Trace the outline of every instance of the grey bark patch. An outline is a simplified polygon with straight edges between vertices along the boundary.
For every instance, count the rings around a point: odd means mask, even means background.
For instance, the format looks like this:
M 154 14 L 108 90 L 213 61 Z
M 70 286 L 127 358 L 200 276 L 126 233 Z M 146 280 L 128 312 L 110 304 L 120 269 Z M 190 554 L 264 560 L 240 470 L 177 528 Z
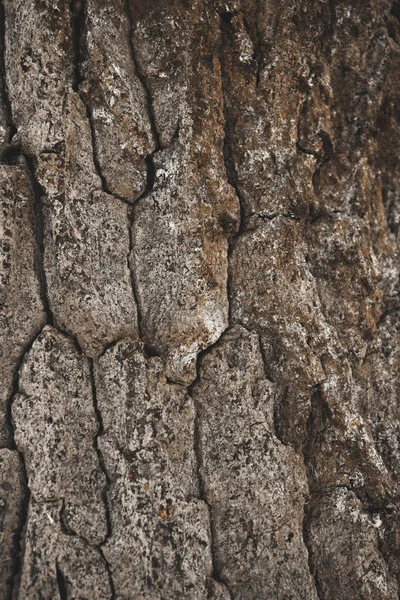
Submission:
M 102 491 L 106 483 L 93 444 L 98 426 L 94 410 L 88 360 L 79 353 L 72 341 L 47 325 L 34 343 L 25 359 L 20 372 L 19 387 L 20 391 L 14 400 L 12 410 L 16 443 L 25 458 L 32 501 L 38 503 L 63 501 L 63 520 L 69 530 L 96 546 L 105 539 L 107 531 Z
M 41 154 L 38 161 L 37 176 L 44 190 L 45 238 L 46 245 L 45 266 L 48 279 L 49 296 L 55 322 L 61 329 L 71 332 L 89 356 L 99 355 L 110 342 L 135 333 L 137 329 L 137 312 L 132 290 L 127 260 L 130 246 L 128 228 L 129 224 L 126 204 L 101 190 L 101 182 L 96 173 L 93 161 L 90 130 L 83 104 L 78 95 L 70 90 L 67 97 L 65 107 L 64 135 L 65 145 L 59 153 Z
M 217 190 L 211 194 L 197 167 L 190 163 L 190 154 L 185 148 L 176 145 L 173 149 L 162 151 L 156 158 L 156 180 L 151 195 L 139 201 L 134 213 L 132 265 L 137 284 L 138 300 L 141 310 L 142 326 L 145 338 L 161 355 L 165 360 L 167 376 L 175 381 L 190 383 L 196 376 L 196 360 L 198 352 L 217 341 L 228 324 L 227 275 L 227 258 L 228 244 L 213 203 L 217 198 Z M 231 211 L 229 204 L 225 209 Z
M 308 569 L 307 551 L 302 538 L 303 506 L 307 493 L 306 477 L 304 467 L 291 448 L 283 445 L 275 436 L 273 425 L 273 406 L 274 386 L 264 377 L 263 365 L 258 336 L 238 326 L 224 334 L 220 342 L 202 359 L 199 381 L 192 393 L 199 408 L 199 430 L 201 449 L 201 476 L 204 495 L 210 505 L 217 572 L 236 598 L 284 597 L 293 593 L 299 597 L 318 598 Z
M 6 500 L 0 553 L 1 591 L 8 599 L 122 598 L 295 599 L 396 598 L 400 576 L 399 254 L 400 194 L 399 24 L 397 4 L 387 0 L 261 2 L 257 0 L 0 0 L 0 459 L 0 497 Z M 25 460 L 29 487 L 20 478 Z
M 31 501 L 29 508 L 26 535 L 24 560 L 18 598 L 52 598 L 60 600 L 76 598 L 87 600 L 94 597 L 100 600 L 109 600 L 111 596 L 107 568 L 98 550 L 92 547 L 78 537 L 64 534 L 61 529 L 60 520 L 61 502 L 39 502 Z M 64 585 L 60 585 L 60 574 L 62 574 L 62 581 Z
M 309 509 L 312 514 L 312 523 L 309 534 L 309 541 L 312 548 L 312 561 L 323 599 L 328 599 L 342 597 L 350 600 L 358 598 L 393 599 L 398 598 L 398 589 L 396 580 L 391 574 L 379 551 L 378 527 L 380 519 L 378 514 L 374 521 L 368 515 L 355 495 L 344 488 L 339 488 L 314 499 Z
M 207 580 L 211 575 L 210 537 L 207 506 L 195 497 L 197 489 L 195 456 L 193 444 L 194 410 L 192 401 L 181 386 L 167 383 L 160 358 L 154 357 L 145 359 L 142 343 L 125 341 L 116 344 L 100 358 L 96 371 L 98 406 L 102 414 L 103 430 L 97 441 L 109 480 L 108 498 L 110 509 L 111 534 L 104 546 L 104 554 L 109 562 L 115 587 L 116 598 L 127 599 L 136 597 L 151 598 L 207 598 Z
M 194 4 L 191 11 L 176 3 L 155 6 L 137 7 L 134 1 L 131 14 L 136 21 L 133 31 L 133 41 L 139 67 L 150 92 L 155 123 L 162 149 L 154 155 L 155 179 L 151 193 L 139 201 L 134 211 L 132 264 L 135 274 L 145 340 L 157 350 L 165 361 L 167 376 L 173 380 L 189 384 L 196 378 L 195 366 L 197 354 L 217 341 L 228 323 L 227 274 L 228 237 L 238 229 L 239 213 L 238 201 L 226 178 L 223 150 L 224 138 L 224 121 L 221 77 L 217 45 L 219 29 L 218 16 L 199 3 Z
M 18 540 L 24 520 L 25 488 L 25 481 L 23 467 L 18 452 L 5 449 L 1 449 L 0 452 L 0 593 L 2 598 L 6 598 L 10 597 L 12 591 L 13 577 L 20 549 L 18 546 Z
M 83 81 L 80 87 L 81 94 L 87 104 L 94 130 L 94 146 L 99 164 L 106 186 L 110 193 L 132 201 L 138 198 L 146 188 L 147 171 L 145 159 L 156 148 L 147 111 L 145 91 L 136 72 L 134 58 L 131 54 L 130 33 L 129 21 L 125 11 L 123 0 L 117 0 L 103 5 L 89 0 L 86 4 L 86 48 L 87 58 L 82 66 Z M 114 48 L 111 55 L 110 47 Z
M 11 431 L 9 420 L 9 407 L 18 365 L 26 348 L 30 344 L 45 322 L 45 317 L 38 270 L 38 247 L 35 235 L 34 198 L 27 169 L 23 161 L 19 166 L 0 165 L 0 208 L 1 212 L 0 233 L 0 447 L 10 443 Z
M 4 0 L 6 24 L 5 31 L 6 50 L 5 57 L 6 75 L 13 116 L 18 131 L 14 141 L 20 142 L 25 152 L 36 156 L 46 149 L 52 149 L 63 140 L 62 126 L 63 122 L 62 112 L 66 87 L 72 79 L 71 65 L 73 52 L 70 19 L 69 3 L 63 0 L 52 3 L 33 0 L 23 1 Z

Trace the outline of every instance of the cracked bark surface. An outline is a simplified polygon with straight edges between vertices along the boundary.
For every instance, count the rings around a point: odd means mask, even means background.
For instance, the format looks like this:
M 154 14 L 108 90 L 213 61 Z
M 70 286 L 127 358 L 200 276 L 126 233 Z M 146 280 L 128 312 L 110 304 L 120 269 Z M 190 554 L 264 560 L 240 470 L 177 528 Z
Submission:
M 399 301 L 400 143 L 400 4 L 389 0 L 289 0 L 283 4 L 270 0 L 151 0 L 0 0 L 0 598 L 6 600 L 95 599 L 332 600 L 396 600 L 400 591 L 400 305 Z

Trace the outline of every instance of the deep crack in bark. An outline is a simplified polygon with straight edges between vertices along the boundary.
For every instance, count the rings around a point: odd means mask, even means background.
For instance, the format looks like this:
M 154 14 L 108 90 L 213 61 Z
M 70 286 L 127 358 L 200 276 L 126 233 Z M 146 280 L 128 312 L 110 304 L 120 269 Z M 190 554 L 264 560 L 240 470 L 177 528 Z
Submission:
M 129 5 L 129 0 L 124 0 L 124 5 L 125 11 L 129 24 L 129 35 L 128 35 L 132 61 L 134 65 L 136 73 L 135 73 L 140 81 L 145 92 L 147 102 L 146 103 L 148 116 L 151 128 L 155 143 L 155 149 L 153 154 L 162 148 L 156 122 L 152 99 L 150 89 L 143 73 L 136 55 L 133 37 L 134 32 L 132 11 Z
M 112 595 L 110 600 L 114 600 L 115 596 L 115 589 L 112 574 L 112 570 L 110 565 L 105 557 L 102 547 L 110 537 L 112 533 L 112 527 L 109 502 L 108 497 L 108 492 L 110 488 L 110 483 L 107 471 L 101 451 L 98 444 L 98 439 L 104 432 L 102 416 L 98 404 L 97 399 L 96 382 L 94 368 L 94 359 L 88 359 L 89 363 L 89 366 L 93 403 L 94 410 L 98 425 L 98 430 L 93 441 L 93 447 L 97 455 L 100 467 L 105 477 L 106 485 L 103 491 L 103 500 L 105 511 L 107 530 L 106 538 L 103 541 L 98 547 L 98 549 L 101 554 L 107 569 L 110 585 Z
M 232 291 L 231 293 L 232 281 L 230 267 L 231 258 L 236 240 L 246 231 L 246 218 L 243 199 L 241 195 L 238 183 L 238 178 L 230 146 L 230 137 L 229 124 L 226 103 L 226 89 L 225 76 L 223 62 L 223 53 L 225 33 L 225 29 L 224 24 L 232 19 L 233 13 L 224 13 L 220 15 L 220 25 L 221 45 L 218 59 L 220 68 L 221 78 L 222 99 L 224 120 L 224 131 L 223 154 L 227 181 L 234 191 L 238 201 L 240 214 L 240 220 L 237 232 L 228 239 L 227 268 L 227 286 L 228 308 L 228 321 L 231 326 L 233 323 L 231 308 L 231 303 Z M 229 16 L 228 20 L 225 15 Z
M 133 227 L 135 219 L 135 208 L 142 199 L 146 198 L 152 193 L 155 182 L 155 175 L 154 154 L 161 149 L 160 138 L 157 128 L 152 99 L 149 87 L 140 67 L 139 62 L 136 56 L 133 37 L 134 32 L 133 25 L 133 19 L 128 0 L 124 0 L 124 6 L 125 12 L 129 25 L 129 30 L 128 37 L 131 56 L 135 71 L 145 93 L 146 100 L 147 114 L 155 144 L 155 148 L 153 152 L 147 156 L 145 160 L 147 171 L 146 187 L 144 191 L 129 210 L 129 250 L 128 265 L 130 273 L 132 292 L 136 303 L 138 319 L 138 324 L 139 336 L 152 355 L 158 355 L 147 344 L 143 326 L 142 309 L 140 300 L 139 287 L 134 267 L 132 263 L 132 258 L 134 246 L 134 238 Z
M 236 322 L 242 325 L 237 319 L 233 319 L 231 310 L 232 286 L 230 266 L 233 249 L 238 238 L 245 233 L 249 218 L 253 216 L 270 220 L 279 216 L 278 212 L 271 215 L 245 215 L 244 203 L 241 197 L 237 174 L 231 152 L 230 143 L 232 135 L 226 109 L 223 67 L 223 62 L 220 58 L 224 105 L 225 125 L 224 154 L 226 173 L 228 182 L 234 189 L 239 201 L 241 216 L 238 232 L 229 238 L 227 285 L 229 326 Z M 36 270 L 41 284 L 41 293 L 47 316 L 48 323 L 52 324 L 53 320 L 49 301 L 44 263 L 44 220 L 42 199 L 43 191 L 35 176 L 35 157 L 26 157 L 29 167 L 35 195 L 35 233 L 37 244 Z M 84 0 L 71 2 L 73 30 L 74 54 L 74 88 L 79 94 L 79 87 L 82 81 L 81 64 L 84 57 L 83 45 L 85 30 Z M 146 93 L 148 114 L 157 146 L 155 152 L 161 150 L 150 90 L 136 57 L 133 39 L 132 10 L 127 0 L 125 6 L 130 25 L 130 34 L 129 38 L 133 62 L 139 78 Z M 11 138 L 16 129 L 12 121 L 11 107 L 5 77 L 4 54 L 4 11 L 3 0 L 0 0 L 0 95 L 7 112 L 7 124 Z M 134 272 L 129 263 L 134 249 L 134 234 L 133 227 L 135 208 L 130 205 L 128 214 L 129 242 L 128 264 L 131 278 L 132 292 L 136 300 L 140 336 L 143 338 L 143 324 L 140 314 L 138 286 Z M 202 472 L 203 451 L 199 432 L 201 419 L 200 407 L 195 405 L 196 412 L 194 443 L 196 453 L 200 495 L 206 504 Z M 93 119 L 90 108 L 85 104 L 92 137 L 93 162 L 98 175 L 102 182 L 103 191 L 110 194 L 99 163 Z M 93 401 L 99 426 L 94 443 L 101 467 L 107 477 L 98 444 L 98 438 L 102 433 L 102 419 L 97 405 L 93 361 L 90 361 Z M 312 453 L 313 440 L 311 433 L 313 422 L 318 417 L 315 406 L 312 406 L 309 414 L 307 435 L 305 436 L 303 452 L 305 465 L 309 467 L 310 462 L 308 454 Z M 147 183 L 145 191 L 138 200 L 150 195 L 154 187 L 154 162 L 152 153 L 146 158 L 147 170 Z M 216 549 L 211 506 L 209 508 L 214 576 L 218 581 L 218 549 Z M 18 390 L 18 373 L 20 367 L 34 340 L 25 348 L 16 370 L 13 389 L 9 403 L 9 417 L 11 425 L 11 402 Z M 197 378 L 187 389 L 190 395 L 200 376 L 200 367 L 203 357 L 219 343 L 221 336 L 218 341 L 197 354 Z M 313 179 L 314 191 L 316 175 L 322 164 L 318 153 L 301 146 L 298 141 L 297 152 L 313 156 L 317 161 Z M 303 526 L 303 539 L 306 546 L 310 548 L 308 536 L 310 526 L 307 508 L 304 513 Z M 67 596 L 65 579 L 57 564 L 57 574 L 61 599 Z M 336 3 L 332 0 L 328 0 L 331 21 L 330 26 L 332 34 L 336 26 Z M 335 486 L 351 490 L 362 503 L 363 509 L 369 514 L 376 508 L 383 511 L 384 507 L 366 507 L 365 498 L 361 498 L 351 486 Z M 234 13 L 227 12 L 220 15 L 222 37 Z M 19 151 L 14 148 L 6 148 L 2 158 L 11 163 Z M 331 489 L 329 486 L 319 489 L 314 486 L 312 479 L 308 471 L 309 486 L 314 496 Z M 309 567 L 315 581 L 315 585 L 321 598 L 316 570 L 309 551 Z M 263 57 L 253 56 L 258 63 L 257 80 L 258 86 Z M 108 537 L 111 532 L 111 527 L 108 503 L 106 501 Z M 392 14 L 398 17 L 397 2 L 392 5 Z M 275 422 L 275 433 L 279 440 L 280 423 Z M 310 214 L 308 218 L 308 224 L 323 213 L 319 212 L 317 216 Z M 113 194 L 112 196 L 126 203 L 126 199 Z M 15 565 L 14 580 L 19 570 L 19 566 Z M 29 489 L 26 498 L 26 513 L 29 500 Z M 22 523 L 19 537 L 21 541 L 24 524 Z M 319 383 L 315 388 L 316 394 L 320 388 Z M 257 37 L 256 44 L 262 43 Z M 262 351 L 265 368 L 266 360 Z M 245 327 L 250 331 L 257 331 Z M 111 585 L 112 579 L 109 571 Z
M 204 357 L 220 344 L 222 336 L 230 328 L 228 327 L 221 335 L 215 343 L 198 353 L 196 361 L 196 371 L 197 375 L 195 380 L 187 388 L 187 393 L 193 400 L 195 411 L 194 436 L 194 447 L 196 459 L 196 466 L 199 495 L 199 499 L 202 500 L 208 509 L 210 532 L 210 546 L 212 562 L 212 572 L 211 577 L 217 582 L 223 585 L 229 594 L 231 600 L 234 600 L 234 596 L 227 583 L 221 576 L 218 564 L 218 552 L 215 539 L 216 538 L 212 507 L 207 499 L 204 487 L 204 480 L 202 475 L 203 461 L 203 455 L 200 428 L 201 418 L 201 410 L 199 404 L 196 400 L 193 393 L 196 386 L 200 381 L 201 364 Z
M 4 4 L 4 0 L 0 0 L 0 102 L 4 109 L 8 127 L 9 129 L 9 134 L 8 143 L 11 143 L 11 140 L 17 129 L 13 121 L 11 104 L 9 96 L 8 87 L 6 78 L 5 55 L 5 38 L 6 28 Z
M 35 169 L 35 162 L 33 157 L 26 154 L 24 156 L 28 166 L 29 170 L 32 188 L 34 196 L 34 228 L 37 252 L 36 251 L 35 264 L 36 274 L 40 283 L 42 301 L 47 320 L 47 324 L 53 326 L 54 319 L 48 292 L 47 277 L 45 267 L 45 243 L 44 238 L 45 222 L 42 199 L 45 193 L 36 176 Z
M 132 292 L 136 305 L 137 313 L 139 337 L 144 344 L 150 348 L 146 341 L 146 337 L 144 331 L 142 315 L 142 309 L 140 300 L 139 287 L 132 259 L 134 246 L 135 242 L 134 237 L 134 226 L 136 206 L 137 206 L 141 199 L 148 197 L 152 193 L 155 180 L 155 170 L 152 153 L 146 157 L 147 175 L 146 189 L 143 193 L 137 200 L 134 205 L 131 205 L 128 210 L 128 221 L 129 243 L 128 266 L 130 277 Z M 151 349 L 152 355 L 158 355 L 158 353 Z
M 13 600 L 19 596 L 15 590 L 21 574 L 22 568 L 22 563 L 24 548 L 24 531 L 27 523 L 30 497 L 30 489 L 29 489 L 27 472 L 24 455 L 16 447 L 14 435 L 14 428 L 12 420 L 12 404 L 15 397 L 19 390 L 19 373 L 26 356 L 30 350 L 37 336 L 36 333 L 29 345 L 25 348 L 17 366 L 14 376 L 13 388 L 10 395 L 10 399 L 8 405 L 8 418 L 10 425 L 12 437 L 12 442 L 11 449 L 18 451 L 21 469 L 21 473 L 23 480 L 24 495 L 22 503 L 21 518 L 19 525 L 14 537 L 13 569 L 11 577 L 10 592 L 7 600 Z
M 73 89 L 79 96 L 85 108 L 91 135 L 91 139 L 93 162 L 96 172 L 101 182 L 103 192 L 113 196 L 122 201 L 128 203 L 127 199 L 112 193 L 108 187 L 106 180 L 102 172 L 98 155 L 95 127 L 93 121 L 93 116 L 91 108 L 86 101 L 80 89 L 80 87 L 84 80 L 82 65 L 87 56 L 87 6 L 85 0 L 71 0 L 70 5 L 73 48 L 74 53 L 73 60 Z
M 131 259 L 134 241 L 133 236 L 134 205 L 150 194 L 154 186 L 155 174 L 153 155 L 160 147 L 159 136 L 156 128 L 150 93 L 144 78 L 141 74 L 135 54 L 132 36 L 132 23 L 130 10 L 126 1 L 124 5 L 129 25 L 129 44 L 131 52 L 131 56 L 135 72 L 142 85 L 146 95 L 148 116 L 156 146 L 155 151 L 147 156 L 145 160 L 147 171 L 146 189 L 132 204 L 128 199 L 110 191 L 100 165 L 96 140 L 96 135 L 91 108 L 86 102 L 79 88 L 84 79 L 81 66 L 82 62 L 87 55 L 87 50 L 84 46 L 87 37 L 86 14 L 86 2 L 82 3 L 79 8 L 79 12 L 74 11 L 77 2 L 72 1 L 71 3 L 74 50 L 74 90 L 78 92 L 81 100 L 85 107 L 91 134 L 93 161 L 96 172 L 102 183 L 102 191 L 127 204 L 128 216 L 128 224 L 129 246 L 127 264 L 129 270 L 133 297 L 137 308 L 138 329 L 140 339 L 144 342 L 140 303 L 137 283 L 134 270 L 131 265 Z
M 60 600 L 68 600 L 69 596 L 68 595 L 68 588 L 66 579 L 63 574 L 61 569 L 57 563 L 56 566 L 56 575 L 59 593 L 60 595 Z

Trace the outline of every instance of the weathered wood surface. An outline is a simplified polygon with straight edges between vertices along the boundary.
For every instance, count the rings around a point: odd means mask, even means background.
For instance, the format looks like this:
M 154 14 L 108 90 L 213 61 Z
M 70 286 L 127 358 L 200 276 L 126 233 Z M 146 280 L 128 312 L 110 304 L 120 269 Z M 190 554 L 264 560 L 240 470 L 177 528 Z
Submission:
M 400 335 L 399 268 L 400 178 L 400 3 L 387 0 L 71 0 L 0 0 L 0 600 L 178 600 L 396 600 L 400 589 Z

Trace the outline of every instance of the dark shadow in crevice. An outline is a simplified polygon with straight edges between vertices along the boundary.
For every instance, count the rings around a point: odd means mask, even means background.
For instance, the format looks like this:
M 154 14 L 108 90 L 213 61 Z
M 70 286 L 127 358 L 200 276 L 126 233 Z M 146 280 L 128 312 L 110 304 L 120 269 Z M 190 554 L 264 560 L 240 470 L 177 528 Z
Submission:
M 156 125 L 156 121 L 152 98 L 149 86 L 146 78 L 141 68 L 137 57 L 133 39 L 134 31 L 134 27 L 133 25 L 134 21 L 131 7 L 130 6 L 128 0 L 124 0 L 124 6 L 129 25 L 129 42 L 132 61 L 134 65 L 136 74 L 141 83 L 145 93 L 148 116 L 155 144 L 155 148 L 154 153 L 162 149 L 159 132 Z
M 36 177 L 35 168 L 35 162 L 33 157 L 26 154 L 24 155 L 29 171 L 34 197 L 34 229 L 36 244 L 35 260 L 34 261 L 36 274 L 40 283 L 41 295 L 43 305 L 47 318 L 47 324 L 53 326 L 54 319 L 48 292 L 47 279 L 45 269 L 45 258 L 44 260 L 45 246 L 44 236 L 45 226 L 43 204 L 42 199 L 46 194 Z
M 79 92 L 79 87 L 83 80 L 81 65 L 84 59 L 83 42 L 84 38 L 86 5 L 84 0 L 71 0 L 69 6 L 71 14 L 72 43 L 73 45 L 73 83 L 72 87 L 75 92 Z
M 58 564 L 56 566 L 56 571 L 57 581 L 60 598 L 62 600 L 68 600 L 69 597 L 68 592 L 68 587 L 66 579 L 60 568 Z
M 400 2 L 394 2 L 391 9 L 390 14 L 394 16 L 398 19 L 400 20 Z
M 6 29 L 5 16 L 4 1 L 0 0 L 0 102 L 2 105 L 4 110 L 7 123 L 7 127 L 9 131 L 8 142 L 11 143 L 11 139 L 16 134 L 17 129 L 13 121 L 11 105 L 7 83 L 6 77 L 5 54 L 5 45 Z
M 220 571 L 221 571 L 218 560 L 218 553 L 216 545 L 216 534 L 212 508 L 207 499 L 203 474 L 203 453 L 201 433 L 201 422 L 202 418 L 201 407 L 195 397 L 195 389 L 200 381 L 201 365 L 203 358 L 220 345 L 223 337 L 227 330 L 225 330 L 216 342 L 199 353 L 196 360 L 196 371 L 197 375 L 195 379 L 187 388 L 187 393 L 192 399 L 195 411 L 194 432 L 194 448 L 196 460 L 196 469 L 198 485 L 199 499 L 205 503 L 208 509 L 211 541 L 210 541 L 212 564 L 212 579 L 225 587 L 231 599 L 234 600 L 234 596 L 227 583 L 221 576 Z

